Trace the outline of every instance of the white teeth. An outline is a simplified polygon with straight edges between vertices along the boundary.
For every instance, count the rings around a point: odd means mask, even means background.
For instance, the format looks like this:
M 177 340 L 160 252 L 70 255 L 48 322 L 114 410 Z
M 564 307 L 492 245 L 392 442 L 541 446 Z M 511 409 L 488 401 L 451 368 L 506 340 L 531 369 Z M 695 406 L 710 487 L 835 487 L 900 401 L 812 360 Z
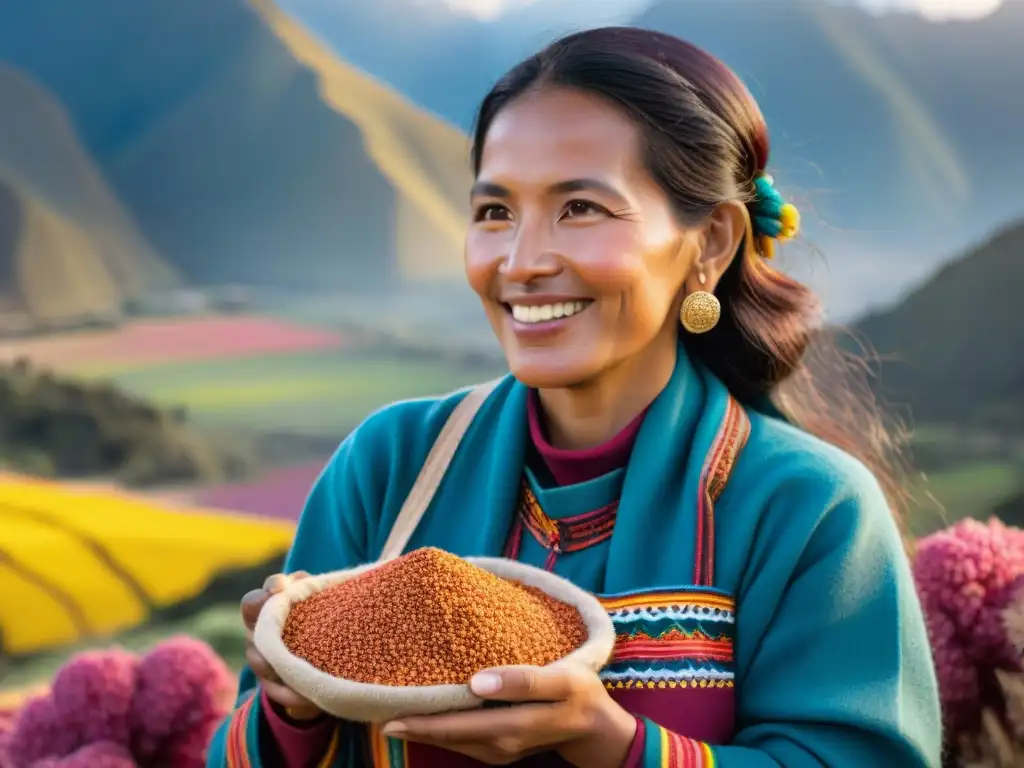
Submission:
M 517 321 L 524 323 L 538 323 L 571 316 L 582 311 L 591 302 L 581 301 L 571 301 L 545 305 L 531 306 L 511 304 L 513 318 Z

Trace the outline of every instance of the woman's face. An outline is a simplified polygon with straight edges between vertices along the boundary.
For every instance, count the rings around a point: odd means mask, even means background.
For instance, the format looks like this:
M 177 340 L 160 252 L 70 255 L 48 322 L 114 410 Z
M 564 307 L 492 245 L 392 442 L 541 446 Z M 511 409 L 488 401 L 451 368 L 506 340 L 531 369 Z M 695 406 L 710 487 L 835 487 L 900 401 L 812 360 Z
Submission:
M 544 89 L 521 96 L 498 114 L 485 137 L 480 171 L 472 192 L 472 217 L 466 244 L 466 272 L 472 288 L 479 294 L 515 377 L 530 387 L 551 388 L 583 384 L 633 359 L 644 365 L 651 355 L 674 355 L 682 288 L 700 249 L 701 233 L 678 225 L 667 198 L 643 166 L 640 134 L 625 115 L 596 96 L 565 89 Z

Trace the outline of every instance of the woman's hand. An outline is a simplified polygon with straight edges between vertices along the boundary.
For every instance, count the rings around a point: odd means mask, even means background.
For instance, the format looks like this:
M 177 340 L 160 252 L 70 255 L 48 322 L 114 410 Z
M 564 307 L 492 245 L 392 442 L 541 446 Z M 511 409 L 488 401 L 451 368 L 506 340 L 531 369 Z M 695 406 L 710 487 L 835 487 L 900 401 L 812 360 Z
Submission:
M 472 679 L 471 688 L 480 698 L 502 702 L 515 702 L 512 706 L 402 719 L 387 724 L 383 729 L 384 735 L 427 744 L 464 754 L 490 765 L 507 765 L 535 753 L 555 750 L 571 764 L 583 768 L 622 768 L 636 734 L 636 720 L 612 699 L 596 674 L 588 669 L 576 667 L 564 668 L 511 667 L 482 672 Z
M 298 572 L 288 575 L 280 574 L 272 575 L 266 580 L 262 589 L 251 591 L 244 596 L 241 602 L 241 611 L 246 630 L 246 647 L 245 656 L 247 664 L 256 676 L 270 701 L 281 707 L 286 715 L 294 720 L 307 721 L 315 719 L 323 713 L 318 707 L 288 687 L 277 675 L 263 656 L 256 648 L 253 642 L 253 631 L 262 608 L 271 596 L 283 590 L 290 581 L 308 577 L 306 572 Z

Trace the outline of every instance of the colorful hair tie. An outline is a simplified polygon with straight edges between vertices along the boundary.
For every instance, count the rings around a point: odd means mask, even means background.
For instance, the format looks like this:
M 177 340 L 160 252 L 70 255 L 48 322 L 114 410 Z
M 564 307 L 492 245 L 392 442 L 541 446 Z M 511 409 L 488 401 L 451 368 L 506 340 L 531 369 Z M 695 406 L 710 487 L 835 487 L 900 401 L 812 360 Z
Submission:
M 800 216 L 798 209 L 794 205 L 785 202 L 781 195 L 776 189 L 772 177 L 767 174 L 762 174 L 755 179 L 755 197 L 750 206 L 753 229 L 762 253 L 766 259 L 772 259 L 775 254 L 775 241 L 785 242 L 799 234 Z

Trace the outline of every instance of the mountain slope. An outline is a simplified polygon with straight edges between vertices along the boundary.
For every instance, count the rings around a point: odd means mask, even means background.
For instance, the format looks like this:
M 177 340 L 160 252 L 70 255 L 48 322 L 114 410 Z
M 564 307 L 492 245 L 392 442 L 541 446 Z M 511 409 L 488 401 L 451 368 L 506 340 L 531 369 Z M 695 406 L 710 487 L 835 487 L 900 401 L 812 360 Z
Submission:
M 1024 221 L 1004 230 L 973 251 L 950 263 L 891 310 L 866 316 L 854 328 L 869 341 L 884 361 L 881 381 L 888 399 L 911 405 L 916 421 L 968 422 L 981 420 L 991 425 L 1024 428 L 1024 318 L 1018 310 L 1024 290 Z
M 914 14 L 875 14 L 818 0 L 660 0 L 633 14 L 627 23 L 671 32 L 712 50 L 741 73 L 765 109 L 773 132 L 773 173 L 805 212 L 805 234 L 827 256 L 831 272 L 821 280 L 802 259 L 791 266 L 823 290 L 832 314 L 847 318 L 895 298 L 900 287 L 923 277 L 952 249 L 964 247 L 1024 213 L 1019 181 L 1024 171 L 1018 136 L 1024 109 L 1016 81 L 1024 67 L 1024 0 L 1008 0 L 998 12 L 981 20 L 934 23 Z M 320 0 L 278 0 L 286 10 L 322 37 L 341 56 L 399 89 L 417 103 L 468 129 L 477 103 L 492 82 L 509 67 L 555 37 L 570 30 L 615 21 L 583 0 L 543 0 L 488 23 L 456 14 L 440 0 L 378 0 L 372 3 L 327 3 Z
M 454 127 L 420 111 L 404 97 L 343 63 L 317 39 L 268 0 L 253 0 L 264 20 L 297 60 L 318 74 L 321 95 L 329 105 L 355 123 L 361 130 L 367 152 L 383 175 L 401 194 L 397 207 L 395 226 L 400 271 L 406 277 L 451 277 L 453 264 L 461 271 L 460 263 L 450 257 L 459 252 L 468 212 L 468 191 L 471 181 L 468 163 L 469 145 L 467 137 Z
M 306 65 L 326 66 L 312 41 L 262 7 L 263 18 L 242 0 L 98 0 L 85 5 L 68 0 L 44 0 L 0 6 L 0 58 L 33 74 L 64 103 L 78 131 L 121 200 L 161 255 L 190 281 L 200 283 L 240 282 L 288 287 L 358 288 L 390 282 L 405 271 L 416 276 L 454 273 L 459 267 L 461 234 L 454 231 L 455 210 L 460 212 L 469 178 L 452 169 L 466 169 L 466 141 L 458 131 L 425 114 L 359 72 L 337 63 L 332 71 L 342 85 L 324 88 L 362 93 L 359 99 L 321 98 L 320 87 L 329 80 Z M 61 29 L 90 29 L 90 35 L 65 36 L 53 27 L 53 18 L 61 18 Z M 288 42 L 280 40 L 263 19 L 278 25 Z M 377 164 L 387 154 L 388 168 Z
M 1018 151 L 1017 127 L 1024 119 L 1024 101 L 1006 97 L 1014 91 L 1014 73 L 1024 69 L 1024 49 L 1018 43 L 1024 32 L 1024 3 L 1010 2 L 994 15 L 981 20 L 936 24 L 910 14 L 872 15 L 854 7 L 832 7 L 815 0 L 734 0 L 712 3 L 663 0 L 635 19 L 634 23 L 684 36 L 717 54 L 743 75 L 762 104 L 773 130 L 776 162 L 790 184 L 808 192 L 816 210 L 811 218 L 837 230 L 832 240 L 869 233 L 876 243 L 921 246 L 935 253 L 952 242 L 969 242 L 1024 211 L 1024 201 L 1016 191 L 1024 166 L 1024 155 Z
M 136 296 L 144 289 L 173 282 L 173 276 L 143 239 L 80 144 L 62 108 L 42 86 L 15 70 L 0 64 L 0 100 L 4 116 L 0 123 L 0 294 L 9 325 L 18 323 L 17 315 L 30 315 L 36 322 L 59 324 L 81 318 L 117 316 L 122 300 Z

